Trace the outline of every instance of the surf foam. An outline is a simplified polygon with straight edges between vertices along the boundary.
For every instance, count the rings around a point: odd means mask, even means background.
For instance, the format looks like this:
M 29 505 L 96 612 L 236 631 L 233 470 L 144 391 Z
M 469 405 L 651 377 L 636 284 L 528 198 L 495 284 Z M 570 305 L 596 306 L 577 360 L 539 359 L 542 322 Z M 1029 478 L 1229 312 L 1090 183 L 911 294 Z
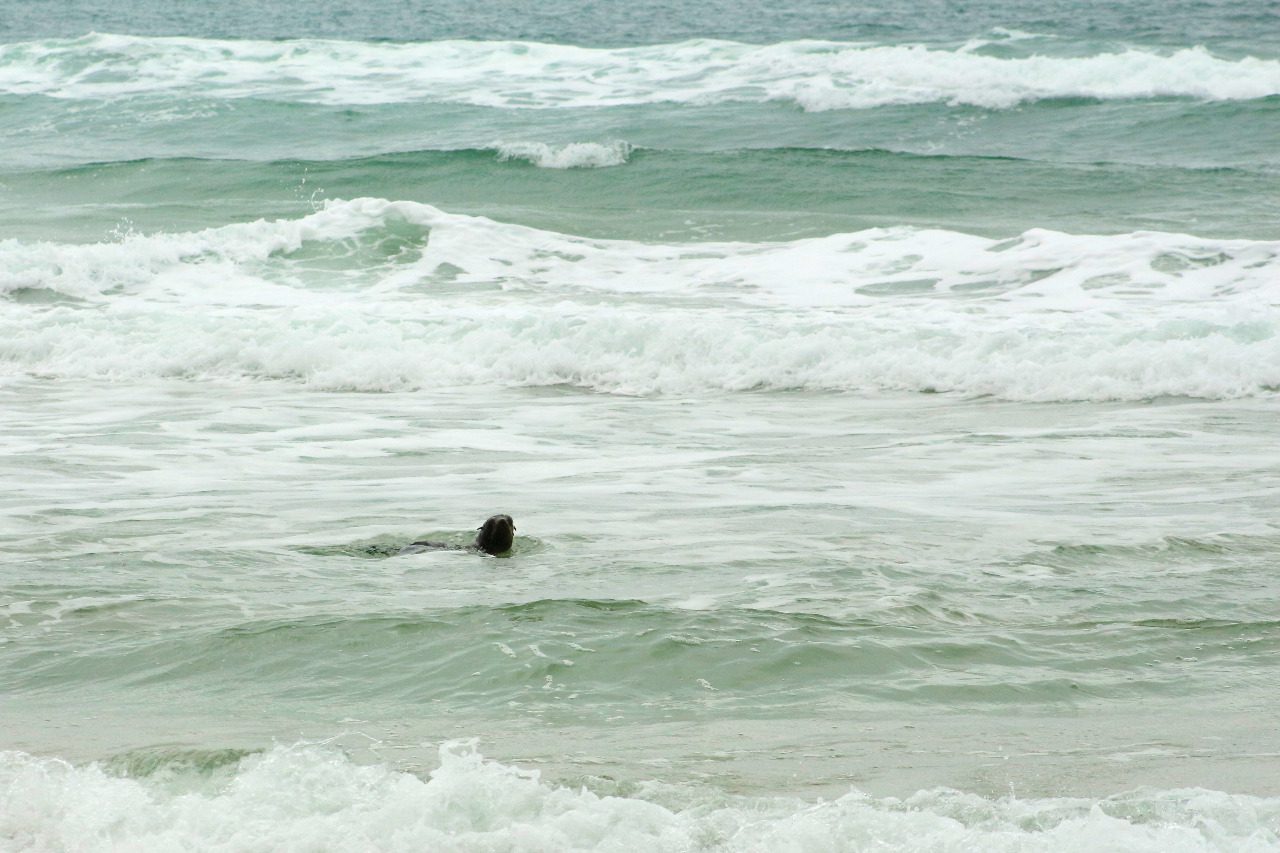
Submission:
M 1224 59 L 1199 46 L 1167 51 L 1135 47 L 1083 56 L 998 57 L 981 53 L 978 41 L 955 48 L 924 45 L 794 41 L 765 46 L 707 39 L 631 48 L 605 49 L 522 42 L 443 41 L 420 43 L 367 43 L 321 40 L 253 41 L 92 34 L 78 39 L 37 41 L 0 46 L 0 92 L 80 99 L 170 95 L 185 98 L 255 98 L 339 105 L 414 102 L 461 103 L 500 108 L 592 107 L 667 102 L 686 104 L 789 101 L 809 110 L 858 109 L 897 104 L 946 103 L 1001 109 L 1032 101 L 1059 98 L 1129 99 L 1183 97 L 1212 101 L 1256 99 L 1280 95 L 1280 61 L 1256 57 Z
M 621 165 L 627 162 L 631 153 L 631 146 L 622 140 L 606 144 L 594 143 L 572 143 L 561 146 L 553 146 L 543 143 L 516 142 L 508 143 L 498 143 L 496 147 L 500 161 L 523 160 L 542 168 L 560 169 L 583 168 L 602 168 Z
M 539 774 L 485 759 L 468 744 L 441 746 L 439 767 L 422 777 L 381 766 L 358 766 L 333 750 L 312 746 L 279 747 L 241 760 L 228 773 L 193 779 L 170 774 L 133 778 L 111 775 L 98 765 L 78 766 L 15 752 L 0 753 L 0 840 L 19 849 L 226 851 L 266 851 L 283 849 L 492 851 L 611 850 L 817 851 L 978 849 L 996 851 L 1260 851 L 1277 849 L 1280 800 L 1199 790 L 1142 791 L 1101 799 L 988 799 L 944 789 L 923 791 L 905 799 L 877 798 L 855 791 L 835 800 L 811 802 L 790 797 L 741 797 L 710 790 L 643 785 L 629 797 L 549 784 Z
M 416 203 L 357 198 L 298 219 L 247 223 L 182 234 L 133 235 L 100 245 L 0 242 L 0 370 L 12 374 L 131 380 L 152 377 L 288 380 L 323 389 L 392 390 L 469 385 L 571 385 L 624 394 L 785 389 L 856 391 L 947 391 L 1020 400 L 1145 399 L 1166 395 L 1217 398 L 1275 394 L 1280 380 L 1280 242 L 1206 239 L 1158 232 L 1095 236 L 1033 230 L 1005 241 L 934 229 L 889 228 L 787 242 L 658 244 L 590 239 L 445 212 Z

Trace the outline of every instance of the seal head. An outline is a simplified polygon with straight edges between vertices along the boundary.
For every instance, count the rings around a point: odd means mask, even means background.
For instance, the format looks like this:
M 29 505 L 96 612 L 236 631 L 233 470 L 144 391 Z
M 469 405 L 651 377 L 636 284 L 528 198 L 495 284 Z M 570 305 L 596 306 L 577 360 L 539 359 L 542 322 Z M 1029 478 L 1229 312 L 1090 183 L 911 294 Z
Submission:
M 505 553 L 511 549 L 514 540 L 515 526 L 511 516 L 504 514 L 499 514 L 489 517 L 478 530 L 475 547 L 480 550 L 492 555 Z

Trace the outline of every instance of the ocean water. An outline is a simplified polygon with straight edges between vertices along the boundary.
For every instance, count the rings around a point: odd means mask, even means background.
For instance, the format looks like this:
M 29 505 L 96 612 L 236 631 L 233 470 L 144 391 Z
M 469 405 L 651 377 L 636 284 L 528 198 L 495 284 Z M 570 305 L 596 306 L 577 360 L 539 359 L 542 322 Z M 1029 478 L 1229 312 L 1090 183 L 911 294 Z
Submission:
M 0 3 L 0 851 L 861 851 L 865 850 L 1256 851 L 1280 849 L 1280 22 L 1272 2 L 965 3 L 542 3 L 117 3 Z M 514 515 L 518 540 L 507 557 L 452 550 L 389 557 L 416 538 L 463 544 L 495 512 Z

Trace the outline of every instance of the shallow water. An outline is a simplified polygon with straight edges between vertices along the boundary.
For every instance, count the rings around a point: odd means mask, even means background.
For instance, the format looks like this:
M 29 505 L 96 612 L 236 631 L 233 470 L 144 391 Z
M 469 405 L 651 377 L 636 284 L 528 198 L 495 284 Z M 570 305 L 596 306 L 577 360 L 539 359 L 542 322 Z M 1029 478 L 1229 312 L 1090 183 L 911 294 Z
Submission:
M 117 760 L 158 747 L 213 750 L 340 735 L 355 754 L 409 768 L 431 763 L 429 743 L 465 734 L 558 777 L 599 772 L 616 779 L 714 782 L 734 792 L 834 792 L 849 784 L 900 796 L 939 783 L 988 794 L 1088 795 L 1156 782 L 1274 793 L 1272 705 L 1277 626 L 1267 589 L 1273 575 L 1275 456 L 1270 403 L 1017 404 L 930 396 L 867 398 L 802 392 L 635 399 L 557 389 L 376 395 L 298 392 L 281 384 L 195 389 L 180 381 L 148 389 L 34 381 L 8 387 L 24 442 L 6 465 L 26 494 L 6 512 L 11 548 L 5 667 L 12 745 L 34 753 Z M 522 536 L 508 559 L 446 551 L 386 559 L 375 546 L 461 533 L 427 519 L 481 517 L 493 507 L 514 513 Z

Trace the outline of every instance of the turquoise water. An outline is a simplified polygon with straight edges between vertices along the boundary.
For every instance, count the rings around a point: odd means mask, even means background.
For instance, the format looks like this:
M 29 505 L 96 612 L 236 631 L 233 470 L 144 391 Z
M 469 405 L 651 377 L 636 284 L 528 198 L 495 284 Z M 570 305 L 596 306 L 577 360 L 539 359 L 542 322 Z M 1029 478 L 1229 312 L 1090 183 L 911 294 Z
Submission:
M 201 9 L 142 4 L 0 5 L 0 598 L 0 841 L 3 850 L 1271 850 L 1280 848 L 1277 391 L 1280 381 L 1280 23 L 1268 4 L 1081 5 L 711 6 L 313 4 L 297 10 L 224 2 Z M 388 557 L 417 538 L 462 544 L 495 512 L 513 515 L 519 536 L 509 557 L 450 550 Z

